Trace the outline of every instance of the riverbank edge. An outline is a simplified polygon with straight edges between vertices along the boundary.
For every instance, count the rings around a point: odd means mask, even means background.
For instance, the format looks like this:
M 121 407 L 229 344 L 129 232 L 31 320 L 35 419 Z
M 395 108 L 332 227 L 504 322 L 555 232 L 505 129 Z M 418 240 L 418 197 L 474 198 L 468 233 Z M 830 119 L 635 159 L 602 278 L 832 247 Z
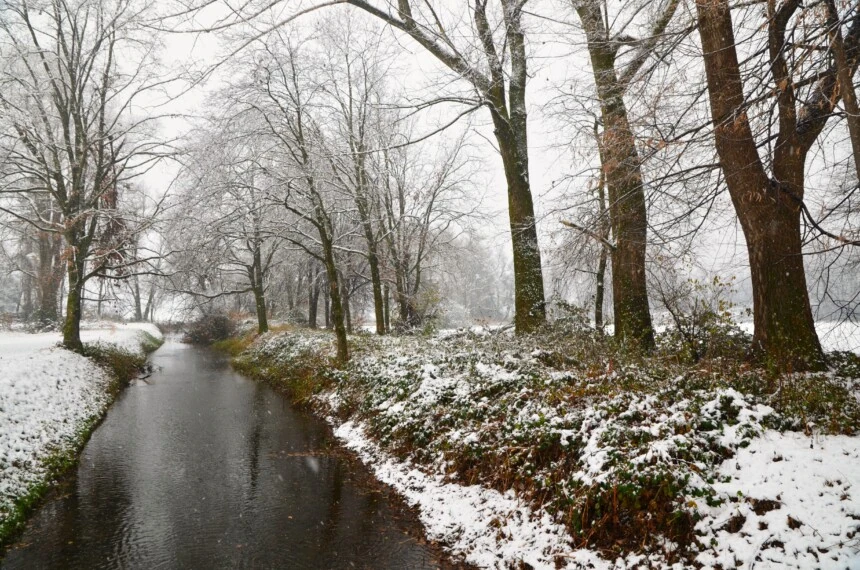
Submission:
M 43 459 L 42 463 L 46 470 L 45 477 L 35 483 L 16 499 L 10 514 L 0 524 L 0 560 L 7 549 L 19 537 L 31 515 L 42 505 L 49 492 L 57 486 L 58 481 L 67 475 L 78 463 L 82 452 L 91 435 L 104 419 L 107 413 L 122 391 L 130 382 L 148 369 L 148 356 L 164 344 L 164 338 L 158 338 L 145 331 L 139 331 L 139 340 L 141 353 L 137 354 L 105 343 L 86 343 L 82 354 L 91 360 L 108 374 L 110 381 L 105 390 L 107 401 L 100 411 L 90 416 L 80 423 L 75 431 L 75 436 L 61 449 Z
M 750 524 L 762 523 L 759 511 L 767 512 L 761 505 L 774 503 L 779 510 L 780 501 L 758 499 L 746 492 L 725 492 L 733 475 L 717 470 L 727 457 L 744 451 L 751 445 L 755 448 L 772 436 L 786 431 L 803 437 L 803 432 L 811 429 L 813 434 L 834 434 L 833 446 L 847 441 L 855 448 L 857 440 L 847 434 L 856 434 L 859 419 L 857 402 L 853 396 L 858 386 L 842 385 L 846 369 L 850 378 L 858 379 L 858 355 L 832 353 L 841 370 L 835 369 L 825 375 L 795 375 L 768 379 L 761 370 L 751 370 L 743 366 L 718 371 L 719 380 L 706 389 L 707 397 L 697 402 L 692 410 L 654 406 L 654 411 L 646 412 L 646 419 L 667 411 L 683 416 L 679 424 L 667 423 L 670 438 L 705 434 L 707 438 L 692 444 L 691 455 L 683 451 L 693 469 L 691 473 L 680 473 L 681 477 L 702 474 L 697 487 L 688 486 L 684 493 L 675 492 L 665 504 L 675 509 L 668 515 L 686 514 L 690 533 L 694 525 L 704 549 L 680 559 L 699 567 L 711 567 L 718 554 L 711 554 L 710 548 L 731 539 L 739 531 L 730 524 L 726 527 L 714 526 L 726 511 L 735 509 L 746 514 Z M 384 481 L 393 469 L 391 460 L 405 462 L 399 465 L 420 465 L 443 474 L 450 471 L 451 461 L 439 472 L 440 465 L 422 460 L 411 462 L 413 452 L 421 449 L 404 440 L 403 433 L 415 427 L 407 424 L 398 432 L 380 430 L 379 418 L 403 421 L 402 402 L 411 398 L 408 385 L 445 382 L 437 366 L 456 368 L 461 363 L 439 362 L 437 348 L 451 339 L 468 337 L 482 344 L 488 337 L 486 332 L 461 332 L 436 338 L 377 338 L 360 335 L 350 338 L 354 355 L 352 363 L 341 367 L 334 361 L 330 337 L 322 333 L 296 329 L 259 336 L 251 335 L 228 340 L 219 347 L 232 355 L 234 368 L 245 375 L 266 382 L 329 422 L 345 446 L 353 450 Z M 489 343 L 496 352 L 494 361 L 491 351 L 475 350 L 477 343 L 467 348 L 470 370 L 465 378 L 479 381 L 488 370 L 504 381 L 522 373 L 530 387 L 547 381 L 551 392 L 561 385 L 584 383 L 597 387 L 596 400 L 601 405 L 631 404 L 629 410 L 642 403 L 662 405 L 661 399 L 678 400 L 674 392 L 679 385 L 706 380 L 700 372 L 687 367 L 687 372 L 693 372 L 690 378 L 674 377 L 664 369 L 656 376 L 641 375 L 642 362 L 623 364 L 611 354 L 602 370 L 587 371 L 586 378 L 573 378 L 568 371 L 585 370 L 586 352 L 594 353 L 594 346 L 583 346 L 580 355 L 571 352 L 572 345 L 553 345 L 550 339 L 539 337 L 532 339 L 539 345 L 553 346 L 551 350 L 534 350 L 520 339 L 495 339 L 490 335 Z M 671 540 L 661 539 L 666 548 L 660 552 L 623 548 L 613 551 L 587 548 L 582 536 L 557 534 L 558 526 L 551 520 L 541 524 L 535 545 L 544 549 L 548 535 L 556 536 L 565 553 L 547 558 L 537 567 L 566 567 L 565 562 L 607 567 L 615 563 L 634 564 L 646 557 L 659 565 L 671 566 L 680 562 L 671 554 L 675 547 Z M 481 464 L 487 460 L 478 458 L 467 478 L 463 478 L 463 466 L 454 465 L 455 478 L 467 485 L 477 483 L 489 493 L 500 491 L 499 501 L 509 497 L 535 505 L 535 495 L 518 488 L 515 495 L 499 486 L 497 481 L 487 486 Z M 524 445 L 534 451 L 542 449 L 547 442 L 557 447 L 559 437 L 576 436 L 570 430 L 554 424 L 555 418 L 544 418 L 542 414 L 529 434 L 542 436 Z M 737 392 L 731 385 L 749 383 L 744 387 L 760 389 L 779 379 L 776 394 L 788 392 L 788 382 L 795 384 L 780 413 L 758 402 L 769 396 L 763 392 L 754 397 Z M 818 407 L 818 427 L 811 421 L 803 426 L 784 423 L 803 410 L 793 408 L 799 398 L 809 400 Z M 388 385 L 389 390 L 380 401 L 373 378 L 399 377 L 405 382 L 400 385 Z M 853 403 L 849 416 L 824 414 L 820 404 L 835 404 Z M 622 486 L 617 482 L 608 486 L 598 483 L 585 492 L 613 497 Z M 468 456 L 475 442 L 471 435 L 462 441 L 462 450 L 452 454 Z M 657 490 L 661 491 L 681 479 L 673 475 L 665 480 L 656 479 Z M 389 483 L 405 500 L 411 483 L 405 485 Z M 628 412 L 595 407 L 595 411 L 607 412 L 617 420 Z M 641 380 L 659 380 L 664 375 L 659 386 L 642 390 Z M 450 428 L 434 422 L 428 429 L 436 435 Z M 536 472 L 533 465 L 531 473 L 523 478 L 537 481 L 547 473 Z M 631 462 L 642 449 L 630 448 L 624 461 Z M 616 395 L 602 392 L 607 382 L 615 386 Z M 644 505 L 635 508 L 651 518 L 650 509 Z M 621 426 L 632 434 L 640 433 L 637 426 Z M 513 554 L 508 563 L 529 562 Z M 710 474 L 701 473 L 694 461 L 706 466 Z M 605 422 L 586 432 L 599 432 L 607 426 Z M 574 443 L 569 440 L 560 444 L 572 452 Z M 490 520 L 489 528 L 499 528 L 499 519 Z M 356 397 L 356 387 L 369 389 Z M 708 450 L 701 444 L 706 441 L 716 449 Z M 464 555 L 463 549 L 454 549 L 454 556 Z M 711 457 L 703 457 L 696 450 L 697 446 Z M 552 377 L 532 381 L 547 372 Z M 794 529 L 792 516 L 788 515 L 789 528 Z M 492 560 L 488 567 L 504 567 Z M 597 552 L 608 554 L 609 559 L 598 556 Z M 561 470 L 570 469 L 568 465 L 558 465 Z M 590 504 L 599 508 L 601 504 L 594 501 Z M 637 397 L 636 392 L 645 394 L 644 398 Z M 431 474 L 429 479 L 442 480 Z M 695 383 L 695 391 L 703 387 Z M 735 522 L 744 516 L 732 517 Z M 523 471 L 514 464 L 513 469 Z

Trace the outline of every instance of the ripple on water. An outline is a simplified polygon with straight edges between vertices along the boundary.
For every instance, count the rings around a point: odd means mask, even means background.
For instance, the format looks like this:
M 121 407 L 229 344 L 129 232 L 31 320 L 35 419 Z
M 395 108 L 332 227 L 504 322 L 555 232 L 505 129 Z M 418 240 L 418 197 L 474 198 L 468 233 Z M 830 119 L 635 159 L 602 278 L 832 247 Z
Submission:
M 434 552 L 405 533 L 415 522 L 404 523 L 385 495 L 367 482 L 362 469 L 333 452 L 327 429 L 320 421 L 289 406 L 284 399 L 262 384 L 248 381 L 232 371 L 223 357 L 206 350 L 167 342 L 153 357 L 156 371 L 146 382 L 133 384 L 120 397 L 86 447 L 75 477 L 67 483 L 68 489 L 36 512 L 21 540 L 0 564 L 4 568 L 392 568 L 439 568 Z

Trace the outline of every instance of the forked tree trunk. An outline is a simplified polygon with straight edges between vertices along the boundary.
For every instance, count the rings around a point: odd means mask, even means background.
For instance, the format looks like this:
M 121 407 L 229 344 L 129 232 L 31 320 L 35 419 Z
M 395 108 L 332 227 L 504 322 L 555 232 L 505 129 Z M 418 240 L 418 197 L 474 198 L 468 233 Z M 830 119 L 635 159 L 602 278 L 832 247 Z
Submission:
M 504 24 L 504 39 L 499 47 L 486 13 L 486 0 L 475 1 L 471 6 L 475 34 L 489 69 L 488 75 L 484 75 L 482 68 L 449 49 L 447 33 L 438 19 L 439 30 L 431 30 L 414 21 L 411 0 L 398 0 L 396 16 L 364 0 L 346 0 L 352 4 L 408 34 L 443 64 L 471 83 L 485 97 L 495 128 L 494 132 L 502 159 L 507 184 L 510 227 L 513 250 L 515 313 L 515 327 L 518 334 L 532 332 L 545 322 L 545 303 L 543 279 L 533 202 L 530 189 L 527 134 L 526 93 L 528 75 L 525 36 L 521 22 L 524 3 L 519 0 L 504 0 L 500 1 Z M 505 62 L 509 63 L 509 74 L 505 69 Z
M 753 349 L 757 355 L 783 370 L 798 371 L 823 369 L 824 357 L 815 329 L 806 283 L 800 232 L 800 202 L 803 198 L 804 164 L 810 142 L 802 140 L 798 134 L 793 96 L 788 85 L 776 94 L 780 108 L 780 129 L 773 159 L 773 180 L 766 173 L 758 152 L 746 112 L 742 80 L 736 50 L 730 10 L 727 0 L 697 0 L 696 4 L 717 150 L 731 198 L 746 238 L 752 281 L 754 308 L 754 326 Z M 771 62 L 774 75 L 785 69 L 780 57 L 779 30 L 771 28 Z M 779 23 L 772 17 L 769 26 Z
M 767 208 L 742 208 L 741 222 L 747 242 L 752 282 L 754 313 L 754 349 L 760 356 L 786 370 L 802 370 L 820 368 L 824 362 L 822 350 L 816 333 L 806 284 L 800 228 L 800 208 L 786 196 L 775 195 L 779 190 L 760 189 L 759 194 L 768 194 L 779 206 Z

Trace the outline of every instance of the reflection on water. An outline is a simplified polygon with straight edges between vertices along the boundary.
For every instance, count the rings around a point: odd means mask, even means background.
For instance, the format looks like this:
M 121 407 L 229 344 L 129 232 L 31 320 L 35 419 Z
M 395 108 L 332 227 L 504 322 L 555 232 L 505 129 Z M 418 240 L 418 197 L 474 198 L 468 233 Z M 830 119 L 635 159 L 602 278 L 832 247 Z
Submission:
M 19 544 L 8 552 L 0 567 L 7 568 L 385 568 L 438 568 L 432 553 L 407 535 L 385 497 L 360 481 L 353 465 L 326 450 L 332 447 L 323 425 L 315 418 L 295 410 L 273 390 L 235 374 L 224 359 L 210 351 L 167 342 L 152 358 L 160 370 L 144 383 L 132 385 L 121 396 L 86 446 L 75 478 L 64 495 L 47 503 L 34 517 Z

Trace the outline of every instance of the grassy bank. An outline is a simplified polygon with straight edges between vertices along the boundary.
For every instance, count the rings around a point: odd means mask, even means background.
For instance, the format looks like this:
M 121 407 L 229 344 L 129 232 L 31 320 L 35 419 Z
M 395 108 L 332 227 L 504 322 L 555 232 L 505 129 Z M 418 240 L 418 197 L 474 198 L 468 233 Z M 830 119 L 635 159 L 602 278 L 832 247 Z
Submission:
M 631 354 L 585 327 L 551 330 L 525 338 L 479 329 L 426 337 L 353 337 L 353 360 L 343 368 L 334 367 L 332 339 L 328 334 L 295 331 L 263 336 L 251 343 L 245 338 L 235 368 L 275 386 L 324 415 L 357 425 L 389 456 L 461 485 L 477 485 L 514 495 L 565 527 L 570 539 L 565 550 L 588 549 L 609 560 L 643 555 L 666 564 L 706 565 L 748 520 L 766 528 L 765 513 L 791 501 L 773 497 L 740 495 L 728 489 L 743 485 L 743 477 L 725 470 L 729 462 L 764 436 L 793 438 L 852 437 L 860 431 L 860 405 L 857 394 L 860 359 L 851 353 L 831 354 L 832 370 L 822 374 L 778 374 L 748 365 L 738 352 L 694 361 L 679 353 L 670 336 L 664 337 L 657 353 L 647 357 Z M 844 512 L 847 521 L 860 520 L 860 512 Z M 802 520 L 804 516 L 791 511 L 785 520 Z M 736 513 L 732 523 L 721 520 L 724 513 Z
M 138 334 L 141 352 L 133 352 L 105 343 L 85 344 L 83 355 L 105 372 L 108 381 L 103 384 L 103 396 L 97 409 L 77 423 L 70 434 L 52 445 L 47 455 L 38 459 L 39 477 L 29 485 L 24 493 L 18 495 L 0 511 L 0 553 L 11 544 L 23 529 L 28 518 L 60 478 L 78 463 L 79 455 L 92 433 L 102 420 L 110 406 L 120 392 L 130 381 L 148 368 L 147 356 L 163 344 L 163 340 L 141 330 Z M 51 378 L 44 378 L 49 383 Z

